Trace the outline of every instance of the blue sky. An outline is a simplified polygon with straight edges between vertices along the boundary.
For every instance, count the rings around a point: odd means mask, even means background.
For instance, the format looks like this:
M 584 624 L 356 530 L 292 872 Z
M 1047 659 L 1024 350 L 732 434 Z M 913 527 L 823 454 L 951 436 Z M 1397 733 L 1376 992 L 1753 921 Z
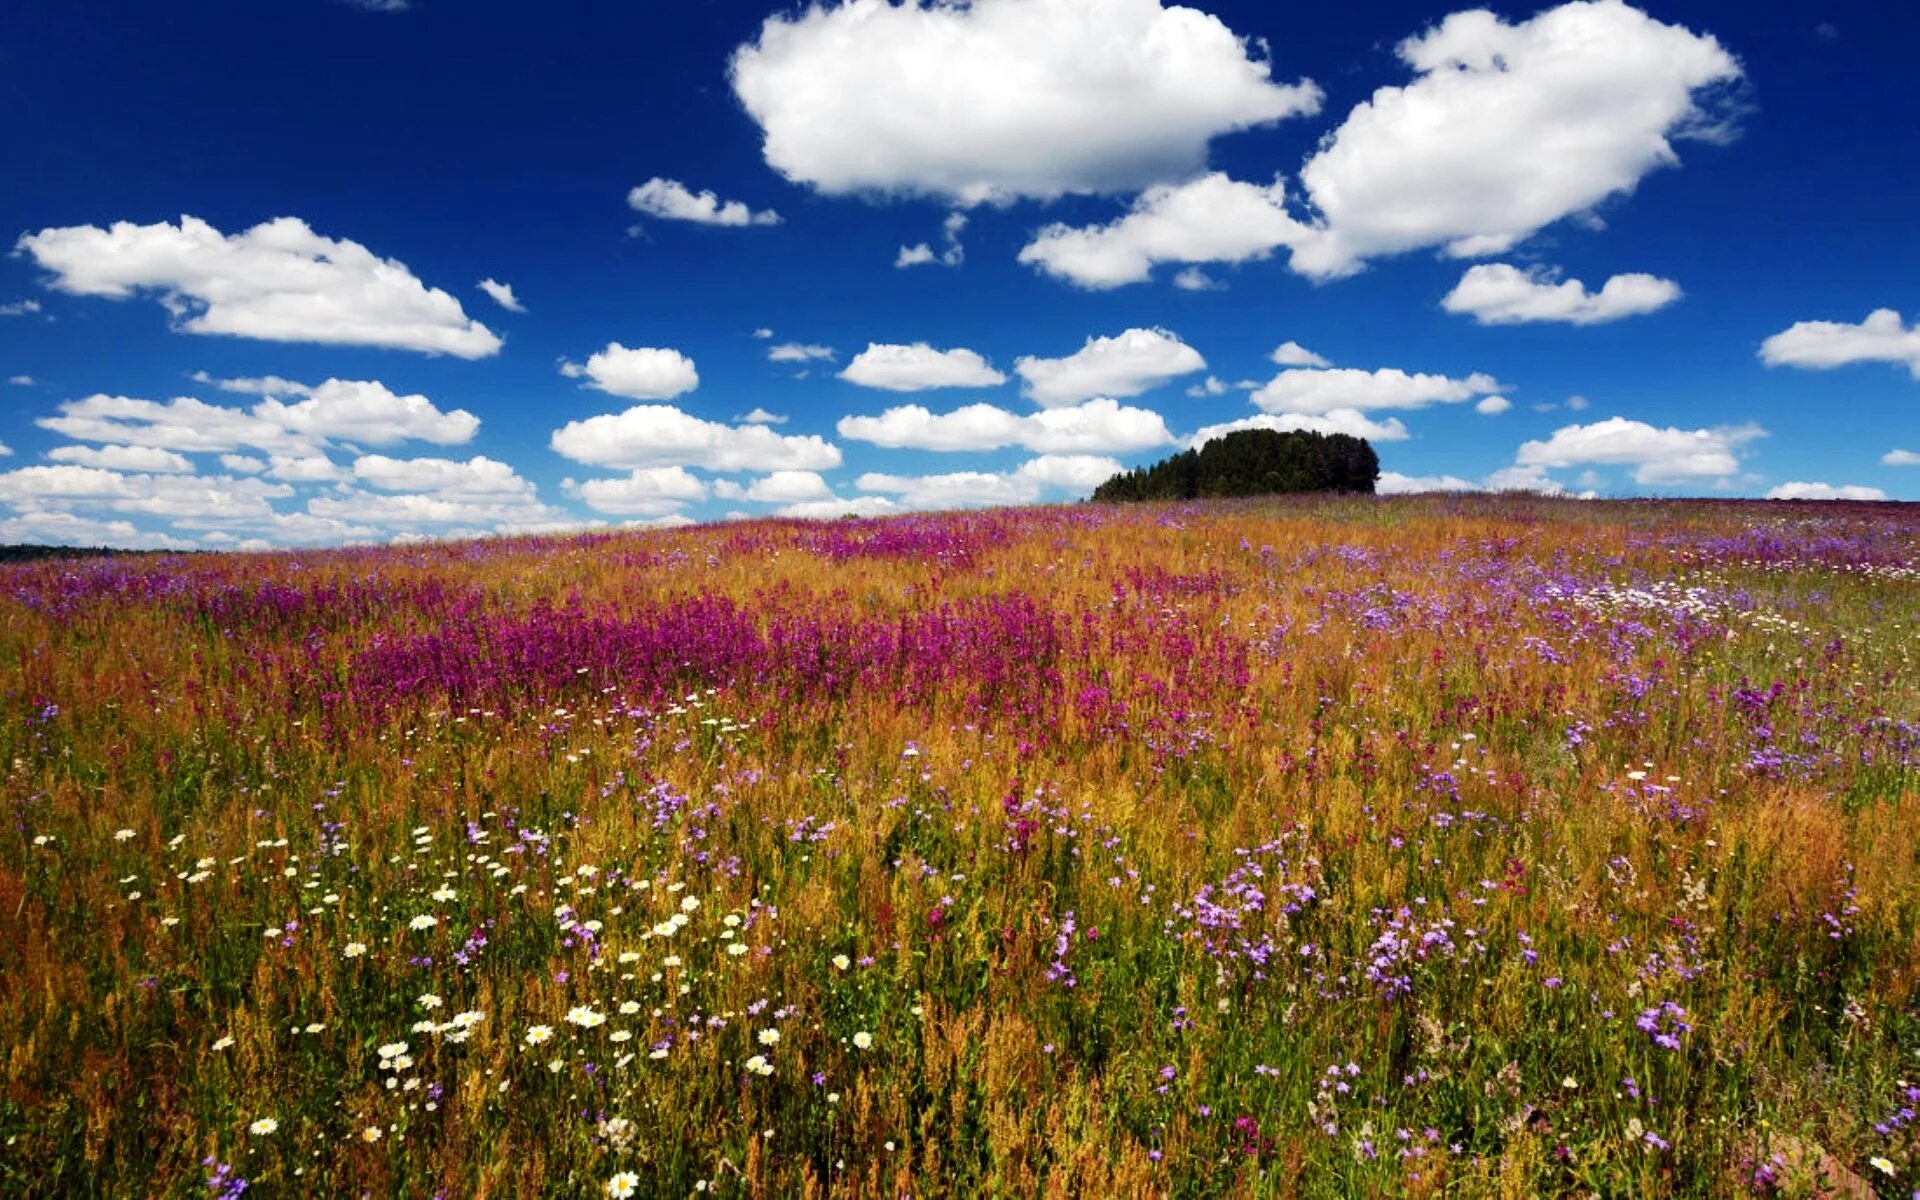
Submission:
M 509 4 L 478 0 L 146 4 L 21 0 L 0 14 L 4 226 L 14 252 L 0 263 L 0 540 L 199 546 L 304 544 L 788 512 L 808 515 L 1073 499 L 1116 466 L 1151 461 L 1222 425 L 1341 429 L 1373 436 L 1390 488 L 1528 487 L 1602 494 L 1920 497 L 1919 94 L 1910 79 L 1914 15 L 1889 3 L 1499 6 L 1199 4 L 1138 0 L 977 0 L 971 5 Z M 514 312 L 478 285 L 510 286 Z

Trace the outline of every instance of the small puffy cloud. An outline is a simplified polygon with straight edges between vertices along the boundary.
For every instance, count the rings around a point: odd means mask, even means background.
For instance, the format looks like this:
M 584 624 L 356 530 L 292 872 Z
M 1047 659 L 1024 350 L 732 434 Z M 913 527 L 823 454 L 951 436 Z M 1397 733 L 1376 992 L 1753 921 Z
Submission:
M 1676 139 L 1724 140 L 1729 134 L 1726 116 L 1708 110 L 1741 75 L 1740 65 L 1713 37 L 1661 22 L 1618 0 L 1574 0 L 1513 25 L 1486 8 L 1458 12 L 1397 46 L 1398 57 L 1416 74 L 1413 83 L 1380 89 L 1353 110 L 1302 169 L 1301 182 L 1314 215 L 1310 234 L 1294 243 L 1292 267 L 1305 274 L 1323 278 L 1351 273 L 1371 259 L 1437 245 L 1458 258 L 1501 253 L 1550 223 L 1588 211 L 1607 198 L 1631 192 L 1649 171 L 1677 164 Z
M 723 201 L 712 191 L 694 192 L 677 180 L 655 177 L 629 191 L 628 202 L 630 207 L 644 216 L 709 225 L 735 227 L 779 225 L 782 219 L 777 212 L 769 210 L 755 212 L 741 201 Z
M 1213 173 L 1187 183 L 1154 185 L 1138 196 L 1128 214 L 1107 225 L 1076 228 L 1057 223 L 1045 228 L 1020 252 L 1019 260 L 1053 276 L 1088 289 L 1103 290 L 1148 280 L 1156 263 L 1240 263 L 1263 258 L 1300 236 L 1301 225 L 1286 212 L 1284 184 L 1279 180 L 1264 186 L 1234 181 L 1222 173 Z
M 1600 324 L 1655 311 L 1680 299 L 1681 289 L 1671 281 L 1641 273 L 1612 275 L 1597 293 L 1590 293 L 1580 279 L 1558 281 L 1553 272 L 1539 268 L 1525 270 L 1506 264 L 1483 264 L 1470 267 L 1442 302 L 1445 311 L 1458 315 L 1471 315 L 1481 325 L 1555 322 L 1582 325 Z
M 1901 449 L 1892 449 L 1880 458 L 1881 465 L 1894 466 L 1920 466 L 1920 452 Z
M 319 483 L 340 481 L 346 477 L 346 473 L 326 455 L 316 452 L 305 452 L 296 454 L 270 454 L 266 473 L 268 477 L 288 483 Z
M 402 459 L 375 454 L 359 456 L 352 465 L 352 474 L 357 481 L 384 491 L 430 493 L 443 496 L 473 499 L 532 499 L 536 488 L 506 463 L 483 456 L 475 456 L 464 461 L 430 457 Z
M 36 381 L 32 376 L 25 374 L 17 374 L 9 377 L 8 381 L 10 385 L 16 386 L 27 387 L 35 386 Z
M 235 474 L 248 475 L 264 473 L 270 465 L 268 460 L 255 456 L 228 453 L 220 455 L 218 460 L 224 469 Z
M 1199 267 L 1188 267 L 1176 273 L 1172 281 L 1175 288 L 1184 291 L 1195 292 L 1224 290 L 1226 285 L 1215 279 Z
M 1514 465 L 1491 472 L 1481 483 L 1482 490 L 1493 492 L 1528 492 L 1552 496 L 1566 495 L 1565 487 L 1547 475 L 1544 467 L 1539 465 Z
M 901 245 L 894 263 L 896 270 L 922 265 L 936 264 L 952 267 L 960 266 L 965 256 L 960 236 L 970 220 L 965 213 L 953 212 L 944 219 L 942 230 L 944 249 L 937 253 L 929 243 L 922 242 L 912 246 Z
M 1175 334 L 1160 328 L 1131 328 L 1113 337 L 1090 337 L 1079 351 L 1062 358 L 1019 357 L 1014 368 L 1025 382 L 1025 393 L 1037 403 L 1048 408 L 1075 404 L 1093 397 L 1130 397 L 1206 367 L 1204 358 Z
M 921 193 L 965 206 L 1020 197 L 1048 199 L 1067 193 L 1131 192 L 1203 168 L 1211 137 L 1317 111 L 1320 92 L 1312 83 L 1277 84 L 1255 47 L 1208 13 L 1155 0 L 976 0 L 969 4 L 851 0 L 768 17 L 755 40 L 735 50 L 729 72 L 736 95 L 762 130 L 765 161 L 785 178 L 830 193 Z
M 0 442 L 0 457 L 9 457 L 13 456 L 14 452 L 11 447 L 6 445 L 4 442 Z
M 329 380 L 308 392 L 305 398 L 290 405 L 269 397 L 252 410 L 257 419 L 273 422 L 315 441 L 342 440 L 384 446 L 404 440 L 419 440 L 448 446 L 470 441 L 479 428 L 479 419 L 465 410 L 442 411 L 423 394 L 399 395 L 378 381 Z
M 771 362 L 802 362 L 832 360 L 835 356 L 834 348 L 825 345 L 794 343 L 784 343 L 770 347 L 767 356 Z
M 876 417 L 850 416 L 841 419 L 836 427 L 842 437 L 887 447 L 945 451 L 982 451 L 1018 446 L 1040 453 L 1106 454 L 1127 452 L 1168 444 L 1174 440 L 1160 415 L 1149 410 L 1123 406 L 1110 399 L 1097 399 L 1075 406 L 1050 409 L 1028 415 L 1016 414 L 989 404 L 974 404 L 939 415 L 917 404 L 891 408 Z
M 817 472 L 803 470 L 774 471 L 744 487 L 725 481 L 716 486 L 716 494 L 723 499 L 779 504 L 794 504 L 835 499 L 833 490 Z
M 0 305 L 0 317 L 7 317 L 29 315 L 41 312 L 42 307 L 39 301 L 29 298 Z
M 1411 373 L 1392 367 L 1369 371 L 1355 368 L 1286 369 L 1251 394 L 1252 402 L 1268 413 L 1326 413 L 1334 410 L 1419 409 L 1433 404 L 1462 402 L 1500 389 L 1500 384 L 1490 376 L 1476 373 L 1460 380 L 1440 374 Z
M 1879 309 L 1869 314 L 1859 325 L 1826 321 L 1803 321 L 1765 340 L 1759 355 L 1768 366 L 1793 366 L 1820 370 L 1867 361 L 1905 365 L 1915 378 L 1920 380 L 1920 323 L 1906 325 L 1897 310 Z
M 1823 482 L 1805 482 L 1793 481 L 1783 483 L 1768 490 L 1763 498 L 1771 500 L 1824 500 L 1883 501 L 1888 498 L 1884 490 L 1874 487 L 1855 485 L 1834 486 Z
M 996 387 L 1005 382 L 1005 375 L 991 367 L 983 357 L 971 349 L 939 350 L 924 342 L 907 345 L 870 343 L 840 374 L 839 378 L 865 387 L 904 392 L 950 387 Z
M 671 399 L 691 391 L 698 386 L 699 378 L 693 361 L 675 349 L 645 347 L 631 348 L 612 341 L 604 349 L 592 355 L 584 365 L 563 360 L 559 370 L 568 378 L 586 378 L 589 386 L 614 395 L 632 399 Z
M 480 281 L 476 286 L 505 310 L 516 313 L 523 313 L 527 311 L 523 305 L 515 296 L 511 285 L 489 278 Z
M 1403 423 L 1396 418 L 1376 421 L 1353 409 L 1336 409 L 1324 413 L 1310 414 L 1293 413 L 1279 414 L 1261 414 L 1201 428 L 1188 439 L 1189 448 L 1196 448 L 1227 434 L 1243 430 L 1260 429 L 1282 432 L 1299 431 L 1326 434 L 1344 434 L 1375 442 L 1407 440 L 1410 435 Z
M 190 377 L 193 381 L 212 386 L 226 392 L 262 396 L 304 396 L 314 390 L 306 384 L 276 376 L 225 378 L 217 378 L 204 371 L 196 371 Z
M 787 424 L 790 418 L 783 414 L 776 414 L 762 407 L 756 407 L 747 413 L 736 417 L 736 421 L 742 424 L 753 425 L 782 425 Z
M 751 334 L 755 339 L 766 340 L 774 338 L 774 331 L 767 327 L 756 328 Z
M 371 12 L 386 13 L 398 13 L 408 11 L 411 7 L 411 0 L 338 0 L 348 6 Z
M 194 470 L 192 463 L 181 454 L 157 447 L 107 444 L 102 446 L 62 446 L 49 451 L 46 456 L 52 462 L 94 467 L 115 471 L 162 474 L 191 474 Z
M 1481 485 L 1452 475 L 1412 476 L 1390 471 L 1382 471 L 1376 485 L 1376 493 L 1383 495 L 1398 495 L 1440 492 L 1465 492 L 1479 490 Z
M 1125 466 L 1114 458 L 1084 454 L 1062 455 L 1049 454 L 1037 457 L 1021 465 L 1016 472 L 1018 476 L 1043 486 L 1081 495 L 1089 494 L 1098 486 L 1125 470 Z
M 1636 483 L 1662 485 L 1734 476 L 1739 470 L 1739 454 L 1746 444 L 1767 434 L 1755 424 L 1686 430 L 1673 427 L 1660 428 L 1638 421 L 1615 417 L 1589 424 L 1563 426 L 1546 439 L 1523 442 L 1516 454 L 1515 467 L 1550 469 L 1586 464 L 1632 466 Z
M 1475 411 L 1483 415 L 1498 415 L 1509 411 L 1511 407 L 1511 402 L 1503 396 L 1494 395 L 1485 397 L 1475 404 Z
M 229 237 L 203 220 L 184 215 L 177 224 L 82 226 L 45 229 L 21 236 L 15 248 L 51 274 L 51 286 L 71 294 L 123 299 L 140 294 L 156 294 L 180 331 L 280 341 L 396 348 L 474 359 L 497 354 L 502 340 L 463 311 L 459 302 L 445 290 L 428 288 L 399 260 L 380 258 L 359 243 L 321 236 L 298 218 L 278 218 Z
M 672 406 L 644 405 L 568 423 L 552 435 L 550 448 L 564 457 L 584 464 L 628 470 L 655 466 L 693 466 L 720 472 L 829 469 L 841 464 L 839 448 L 815 435 L 791 436 L 778 434 L 763 425 L 726 425 L 701 419 Z
M 681 466 L 639 468 L 622 478 L 586 480 L 566 489 L 595 511 L 626 515 L 666 516 L 677 513 L 688 503 L 706 498 L 708 491 L 706 484 Z
M 1275 364 L 1283 366 L 1324 368 L 1332 365 L 1329 360 L 1294 341 L 1288 340 L 1271 352 L 1270 358 Z

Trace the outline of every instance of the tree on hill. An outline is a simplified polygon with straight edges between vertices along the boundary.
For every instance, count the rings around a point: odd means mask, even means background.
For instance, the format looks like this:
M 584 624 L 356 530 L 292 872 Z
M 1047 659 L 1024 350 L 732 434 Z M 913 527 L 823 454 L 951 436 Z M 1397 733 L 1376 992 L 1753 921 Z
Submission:
M 1093 491 L 1095 501 L 1133 501 L 1233 497 L 1320 491 L 1373 493 L 1379 474 L 1378 456 L 1366 440 L 1343 434 L 1255 429 L 1234 432 L 1151 465 L 1114 476 Z

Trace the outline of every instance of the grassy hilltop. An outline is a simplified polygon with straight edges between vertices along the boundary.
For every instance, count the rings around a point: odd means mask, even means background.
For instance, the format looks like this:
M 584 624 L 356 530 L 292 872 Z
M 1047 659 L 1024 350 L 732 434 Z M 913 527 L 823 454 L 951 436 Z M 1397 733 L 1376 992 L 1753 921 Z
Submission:
M 1920 511 L 1908 507 L 1368 497 L 1048 509 L 321 552 L 23 562 L 0 568 L 7 824 L 0 832 L 0 1192 L 17 1195 L 544 1195 L 1711 1196 L 1908 1193 L 1920 1184 L 1914 1118 L 1920 1095 Z

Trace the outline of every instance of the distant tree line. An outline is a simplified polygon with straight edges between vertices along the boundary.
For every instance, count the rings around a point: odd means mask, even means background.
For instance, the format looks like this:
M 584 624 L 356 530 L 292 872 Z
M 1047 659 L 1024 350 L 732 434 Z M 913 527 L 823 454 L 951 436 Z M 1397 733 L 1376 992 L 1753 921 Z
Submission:
M 1282 493 L 1317 492 L 1373 493 L 1380 472 L 1377 455 L 1365 439 L 1342 434 L 1254 429 L 1233 432 L 1149 466 L 1117 474 L 1094 490 L 1095 501 L 1140 501 L 1252 496 Z
M 86 558 L 121 555 L 155 553 L 150 551 L 136 551 L 102 547 L 83 547 L 34 544 L 0 544 L 0 562 L 15 562 L 62 558 Z

